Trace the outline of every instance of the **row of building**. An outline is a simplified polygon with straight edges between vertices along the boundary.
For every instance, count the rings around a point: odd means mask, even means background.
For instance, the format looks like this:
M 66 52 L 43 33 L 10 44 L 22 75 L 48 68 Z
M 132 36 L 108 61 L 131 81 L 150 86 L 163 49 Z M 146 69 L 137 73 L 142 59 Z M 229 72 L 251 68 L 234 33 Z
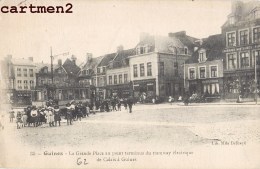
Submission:
M 222 27 L 222 33 L 202 39 L 195 38 L 187 35 L 185 31 L 170 33 L 166 36 L 157 36 L 141 33 L 139 42 L 132 49 L 125 49 L 120 45 L 115 52 L 94 58 L 89 52 L 86 56 L 85 64 L 79 67 L 76 62 L 76 58 L 73 56 L 62 63 L 62 60 L 58 60 L 58 64 L 53 64 L 53 72 L 50 64 L 34 63 L 33 58 L 25 59 L 15 59 L 9 56 L 3 61 L 2 72 L 1 74 L 4 80 L 7 93 L 8 100 L 20 104 L 27 104 L 33 101 L 41 103 L 46 100 L 53 99 L 60 101 L 77 100 L 85 100 L 96 101 L 116 96 L 120 98 L 124 98 L 132 96 L 138 100 L 140 97 L 148 99 L 158 96 L 164 98 L 171 96 L 177 98 L 187 92 L 202 95 L 210 99 L 235 99 L 240 95 L 245 98 L 254 98 L 257 86 L 259 89 L 259 81 L 256 83 L 255 79 L 259 79 L 260 35 L 260 2 L 254 1 L 250 2 L 234 1 L 232 5 L 231 13 Z

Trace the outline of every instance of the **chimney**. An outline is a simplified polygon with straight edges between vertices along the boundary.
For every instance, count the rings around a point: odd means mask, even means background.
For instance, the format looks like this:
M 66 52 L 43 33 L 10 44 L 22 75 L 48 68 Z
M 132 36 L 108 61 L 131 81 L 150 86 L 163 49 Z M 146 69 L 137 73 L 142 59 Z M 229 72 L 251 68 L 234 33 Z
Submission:
M 12 59 L 12 55 L 7 55 L 7 60 L 11 60 Z
M 86 63 L 89 62 L 91 62 L 93 55 L 92 53 L 87 53 L 86 59 Z
M 33 57 L 28 57 L 28 61 L 29 60 L 33 62 Z
M 236 16 L 240 16 L 242 11 L 243 2 L 240 0 L 236 0 L 232 1 L 232 3 L 231 8 L 233 9 L 231 9 L 233 14 Z
M 171 33 L 173 32 L 168 33 L 168 36 L 171 37 L 181 37 L 186 36 L 186 31 L 178 31 L 180 32 Z
M 148 36 L 149 38 L 149 34 L 147 33 L 142 32 L 141 34 L 140 32 L 140 41 L 141 41 L 145 40 Z
M 76 62 L 77 58 L 73 55 L 72 54 L 71 59 L 74 64 L 76 64 Z
M 124 49 L 122 45 L 121 45 L 117 47 L 117 52 L 123 51 L 123 49 Z
M 62 64 L 62 60 L 60 59 L 58 59 L 58 65 L 61 66 Z

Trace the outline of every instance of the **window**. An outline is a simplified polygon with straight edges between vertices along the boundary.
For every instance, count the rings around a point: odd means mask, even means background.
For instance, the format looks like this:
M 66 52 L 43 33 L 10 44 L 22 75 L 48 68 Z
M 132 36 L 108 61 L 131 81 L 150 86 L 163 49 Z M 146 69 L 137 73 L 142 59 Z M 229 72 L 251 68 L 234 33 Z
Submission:
M 199 62 L 203 62 L 206 61 L 206 56 L 205 52 L 199 52 Z
M 253 31 L 253 42 L 256 43 L 260 42 L 260 27 L 256 28 L 254 28 Z
M 186 46 L 184 49 L 184 54 L 187 55 L 188 53 L 188 48 Z
M 43 71 L 44 73 L 48 73 L 48 68 L 44 68 Z
M 232 17 L 229 17 L 229 24 L 234 24 L 235 23 L 235 19 L 232 15 Z
M 122 79 L 122 75 L 119 75 L 119 84 L 122 84 L 123 83 Z
M 144 64 L 140 64 L 140 76 L 143 77 L 145 75 Z
M 100 73 L 100 68 L 97 68 L 97 73 Z
M 134 73 L 133 71 L 134 77 L 138 77 L 137 66 L 138 65 L 133 65 L 133 69 Z
M 241 68 L 244 68 L 249 67 L 249 53 L 247 52 L 242 52 L 241 54 L 240 52 L 241 60 Z
M 152 76 L 152 66 L 151 62 L 148 62 L 147 65 L 147 76 Z
M 26 80 L 24 80 L 24 89 L 28 89 L 28 81 Z
M 253 67 L 255 67 L 255 64 L 258 65 L 260 64 L 259 60 L 260 62 L 260 50 L 258 50 L 253 52 L 252 63 Z M 256 64 L 255 61 L 255 57 L 256 59 Z
M 109 76 L 109 81 L 108 79 L 110 86 L 112 83 L 112 76 Z
M 242 30 L 244 31 L 240 31 L 240 45 L 244 45 L 248 44 L 248 30 Z
M 29 73 L 30 77 L 33 77 L 33 69 L 29 69 Z
M 30 88 L 32 89 L 34 86 L 34 81 L 31 80 L 30 83 Z
M 210 69 L 211 73 L 211 77 L 217 77 L 217 66 L 211 66 L 211 71 Z
M 104 66 L 102 69 L 102 73 L 105 73 L 106 68 Z
M 17 76 L 20 77 L 21 77 L 21 68 L 17 68 Z
M 195 79 L 195 68 L 190 68 L 189 71 L 189 76 L 190 74 L 189 78 L 191 79 Z
M 205 67 L 200 67 L 199 71 L 200 69 L 200 78 L 205 78 L 206 76 L 206 74 Z
M 253 18 L 255 19 L 260 17 L 260 11 L 259 10 L 255 10 L 254 12 L 253 10 Z
M 86 75 L 87 73 L 86 69 L 85 71 L 84 69 L 82 72 L 82 75 Z
M 22 89 L 22 82 L 23 81 L 19 80 L 17 82 L 18 86 L 17 84 L 18 88 L 18 89 Z
M 117 84 L 117 75 L 114 75 L 114 84 Z
M 234 36 L 236 36 L 235 32 L 231 32 L 233 33 L 227 33 L 227 46 L 229 47 L 236 46 L 236 37 Z
M 127 83 L 128 79 L 128 74 L 124 74 L 124 83 Z
M 228 69 L 236 69 L 237 67 L 237 59 L 235 55 L 236 54 L 228 54 Z
M 58 70 L 58 74 L 61 74 L 62 73 L 62 69 L 60 67 Z
M 52 80 L 50 78 L 48 81 L 48 84 L 52 84 Z
M 27 77 L 27 69 L 23 69 L 24 78 L 25 77 Z
M 164 76 L 164 62 L 160 62 L 160 67 L 159 65 L 160 70 L 159 74 L 162 76 Z

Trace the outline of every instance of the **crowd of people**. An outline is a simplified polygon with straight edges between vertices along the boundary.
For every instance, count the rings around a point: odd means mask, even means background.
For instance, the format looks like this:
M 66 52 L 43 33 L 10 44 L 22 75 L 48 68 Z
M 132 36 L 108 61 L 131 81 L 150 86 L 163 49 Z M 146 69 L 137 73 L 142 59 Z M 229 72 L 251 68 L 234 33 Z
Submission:
M 87 102 L 83 103 L 81 102 L 77 102 L 73 100 L 64 106 L 66 107 L 60 108 L 58 104 L 53 102 L 47 102 L 45 106 L 38 107 L 34 106 L 29 106 L 23 109 L 23 111 L 17 111 L 16 120 L 17 125 L 17 129 L 28 126 L 29 127 L 31 126 L 36 127 L 41 126 L 45 127 L 47 126 L 52 127 L 56 127 L 61 125 L 61 120 L 62 118 L 66 119 L 68 125 L 72 125 L 74 121 L 81 121 L 82 118 L 88 117 L 90 113 L 95 114 L 96 111 L 104 112 L 115 111 L 121 111 L 121 106 L 124 106 L 125 110 L 129 110 L 129 113 L 132 113 L 132 109 L 133 101 L 131 98 L 125 99 L 112 98 L 100 101 L 96 101 L 94 105 Z M 15 113 L 12 109 L 9 113 L 10 122 L 12 123 L 15 118 Z

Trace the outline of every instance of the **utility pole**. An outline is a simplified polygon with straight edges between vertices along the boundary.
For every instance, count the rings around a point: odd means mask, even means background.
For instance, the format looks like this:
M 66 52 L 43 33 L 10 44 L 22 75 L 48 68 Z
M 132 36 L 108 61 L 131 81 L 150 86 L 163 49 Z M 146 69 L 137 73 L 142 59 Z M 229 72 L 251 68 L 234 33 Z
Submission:
M 257 57 L 260 57 L 258 55 L 256 56 L 255 54 L 255 103 L 257 106 L 257 97 L 258 93 L 257 84 Z M 258 51 L 257 53 L 259 53 Z
M 54 84 L 54 79 L 53 66 L 53 62 L 54 58 L 61 55 L 65 56 L 69 54 L 69 52 L 59 54 L 55 55 L 52 54 L 52 47 L 50 47 L 50 51 L 51 65 L 51 79 L 52 83 L 51 87 L 52 89 L 51 94 L 53 98 Z

